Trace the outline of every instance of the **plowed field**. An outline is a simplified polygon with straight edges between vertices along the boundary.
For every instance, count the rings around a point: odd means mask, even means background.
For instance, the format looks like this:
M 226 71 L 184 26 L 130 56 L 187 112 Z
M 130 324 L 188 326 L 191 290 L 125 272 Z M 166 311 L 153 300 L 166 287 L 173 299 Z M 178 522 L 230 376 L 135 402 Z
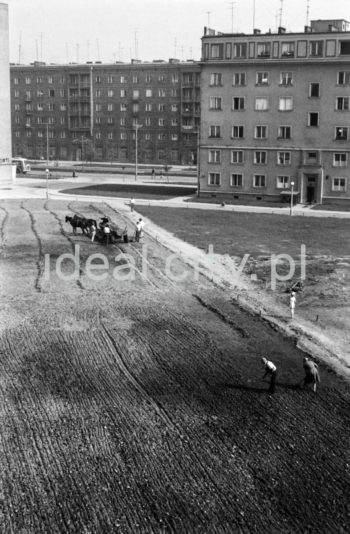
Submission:
M 349 385 L 320 363 L 321 384 L 317 393 L 300 389 L 303 355 L 291 341 L 229 301 L 225 292 L 200 275 L 197 280 L 192 269 L 176 258 L 172 263 L 172 280 L 164 272 L 169 251 L 146 235 L 142 242 L 104 246 L 72 232 L 64 217 L 76 212 L 96 219 L 105 213 L 124 228 L 126 217 L 105 204 L 62 201 L 0 201 L 1 279 L 0 340 L 0 532 L 13 534 L 100 533 L 347 533 L 350 525 L 350 448 Z M 280 368 L 275 396 L 268 395 L 259 357 L 267 355 Z M 79 244 L 79 264 L 74 275 L 72 262 L 62 262 L 63 281 L 54 268 L 61 254 L 72 253 Z M 87 258 L 95 253 L 103 254 L 105 270 L 94 270 L 95 275 L 105 274 L 103 281 L 91 278 Z M 127 262 L 135 266 L 134 280 L 122 280 L 115 270 Z M 182 282 L 174 278 L 186 275 Z

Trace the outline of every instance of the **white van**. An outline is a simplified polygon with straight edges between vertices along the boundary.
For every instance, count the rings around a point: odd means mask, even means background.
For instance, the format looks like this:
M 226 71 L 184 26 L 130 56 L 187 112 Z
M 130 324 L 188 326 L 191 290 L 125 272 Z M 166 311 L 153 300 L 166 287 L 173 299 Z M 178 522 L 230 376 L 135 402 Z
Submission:
M 16 173 L 19 174 L 26 174 L 28 171 L 29 173 L 31 169 L 29 164 L 25 158 L 12 158 L 12 163 L 15 164 L 16 164 Z

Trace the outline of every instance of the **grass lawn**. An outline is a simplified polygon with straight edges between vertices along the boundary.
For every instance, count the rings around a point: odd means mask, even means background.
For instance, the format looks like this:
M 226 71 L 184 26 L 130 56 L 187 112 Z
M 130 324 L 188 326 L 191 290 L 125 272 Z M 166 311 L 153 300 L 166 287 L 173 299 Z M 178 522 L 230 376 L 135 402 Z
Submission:
M 350 211 L 350 204 L 341 203 L 339 204 L 329 204 L 323 205 L 325 204 L 319 204 L 315 205 L 312 209 L 318 211 L 316 210 L 329 211 L 346 211 L 346 212 Z
M 209 243 L 214 245 L 214 252 L 221 253 L 242 257 L 246 253 L 254 257 L 265 255 L 287 253 L 293 256 L 300 254 L 300 245 L 305 243 L 307 255 L 323 255 L 344 256 L 350 254 L 350 220 L 330 218 L 312 218 L 280 215 L 228 212 L 216 212 L 192 209 L 152 207 L 137 206 L 137 211 L 180 238 L 200 248 L 206 249 Z
M 159 186 L 155 185 L 123 184 L 108 184 L 100 184 L 63 190 L 62 192 L 68 194 L 75 194 L 97 196 L 107 196 L 129 198 L 134 197 L 135 199 L 139 198 L 148 199 L 167 199 L 182 196 L 192 195 L 196 191 L 196 187 L 182 187 L 167 185 Z

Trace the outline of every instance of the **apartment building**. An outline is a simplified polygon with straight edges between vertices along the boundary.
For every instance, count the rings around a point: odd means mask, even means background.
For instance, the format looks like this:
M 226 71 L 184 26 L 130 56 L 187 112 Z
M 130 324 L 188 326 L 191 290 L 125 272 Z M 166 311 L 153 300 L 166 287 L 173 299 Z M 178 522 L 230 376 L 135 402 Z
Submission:
M 206 28 L 202 41 L 201 80 L 200 185 L 200 195 L 226 199 L 241 199 L 290 200 L 292 187 L 302 203 L 326 203 L 350 200 L 350 40 L 349 23 L 344 20 L 315 20 L 301 33 L 287 33 L 280 27 L 277 33 L 261 33 L 258 29 L 252 34 L 222 34 Z
M 14 155 L 35 158 L 69 160 L 80 160 L 134 162 L 137 136 L 138 162 L 165 165 L 184 164 L 195 165 L 197 156 L 197 133 L 200 117 L 200 69 L 198 64 L 192 61 L 182 62 L 171 58 L 168 62 L 158 60 L 148 63 L 134 60 L 129 64 L 120 63 L 110 64 L 95 63 L 59 65 L 36 62 L 30 65 L 11 65 L 11 96 L 12 142 Z

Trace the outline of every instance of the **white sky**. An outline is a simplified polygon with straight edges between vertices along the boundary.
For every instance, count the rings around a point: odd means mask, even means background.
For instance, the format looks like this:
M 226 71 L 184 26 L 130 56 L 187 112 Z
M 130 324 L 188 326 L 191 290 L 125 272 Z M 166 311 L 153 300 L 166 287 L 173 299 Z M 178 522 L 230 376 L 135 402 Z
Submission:
M 135 49 L 139 59 L 146 61 L 176 57 L 181 60 L 200 59 L 200 49 L 204 26 L 208 26 L 208 17 L 211 28 L 227 33 L 232 31 L 232 15 L 231 6 L 233 2 L 233 31 L 238 32 L 252 33 L 254 0 L 63 0 L 0 0 L 9 5 L 10 33 L 10 62 L 28 63 L 38 60 L 56 63 L 95 61 L 111 62 L 120 60 L 127 62 L 136 57 Z M 279 24 L 281 5 L 283 5 L 282 24 L 289 31 L 303 31 L 307 15 L 307 0 L 255 0 L 255 27 L 264 32 L 275 31 Z M 350 19 L 350 0 L 309 0 L 309 19 Z

